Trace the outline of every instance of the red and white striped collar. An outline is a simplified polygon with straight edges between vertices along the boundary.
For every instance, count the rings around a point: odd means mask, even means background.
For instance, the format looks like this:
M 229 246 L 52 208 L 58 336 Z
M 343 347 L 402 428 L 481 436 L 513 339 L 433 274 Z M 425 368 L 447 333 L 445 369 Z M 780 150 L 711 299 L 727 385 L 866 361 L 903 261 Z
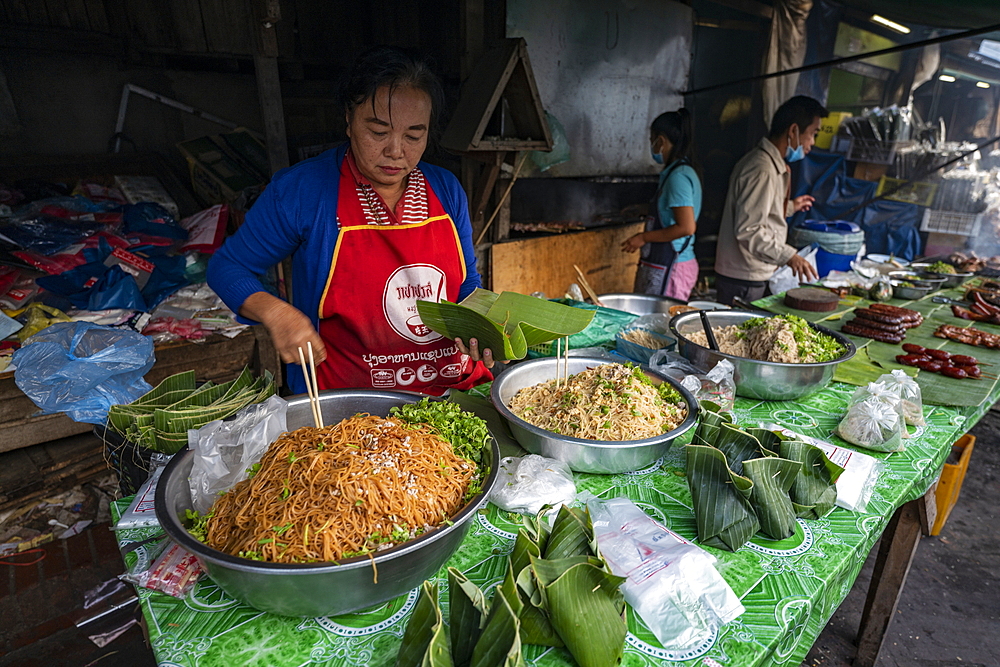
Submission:
M 419 167 L 415 167 L 407 176 L 407 185 L 402 196 L 392 211 L 389 208 L 367 178 L 360 173 L 352 152 L 349 147 L 344 162 L 347 166 L 355 183 L 360 204 L 367 224 L 385 225 L 396 224 L 409 224 L 422 222 L 429 217 L 429 204 L 426 180 Z

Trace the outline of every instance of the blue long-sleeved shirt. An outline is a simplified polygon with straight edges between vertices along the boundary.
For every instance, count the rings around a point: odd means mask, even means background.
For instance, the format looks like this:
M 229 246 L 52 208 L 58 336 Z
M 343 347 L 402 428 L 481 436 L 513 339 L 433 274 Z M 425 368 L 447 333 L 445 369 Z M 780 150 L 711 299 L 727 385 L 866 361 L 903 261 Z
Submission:
M 318 330 L 320 301 L 339 233 L 336 217 L 341 168 L 347 148 L 346 144 L 278 172 L 247 214 L 244 223 L 235 234 L 226 241 L 209 263 L 207 279 L 210 286 L 235 313 L 251 294 L 266 290 L 258 277 L 288 256 L 292 255 L 292 304 L 309 317 Z M 421 162 L 419 166 L 435 194 L 456 225 L 468 274 L 459 289 L 459 299 L 464 298 L 482 284 L 477 270 L 466 195 L 456 177 L 445 169 Z M 287 369 L 288 382 L 293 393 L 305 393 L 305 385 L 299 365 L 290 364 Z M 258 323 L 241 317 L 240 321 L 250 324 Z

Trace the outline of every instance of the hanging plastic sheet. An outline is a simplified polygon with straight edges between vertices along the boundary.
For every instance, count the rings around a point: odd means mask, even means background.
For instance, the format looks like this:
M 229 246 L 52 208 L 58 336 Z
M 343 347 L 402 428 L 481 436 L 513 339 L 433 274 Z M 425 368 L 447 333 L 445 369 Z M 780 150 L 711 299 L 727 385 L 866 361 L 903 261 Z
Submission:
M 811 210 L 797 213 L 788 221 L 791 226 L 807 220 L 844 220 L 858 223 L 864 229 L 867 252 L 889 254 L 911 261 L 921 253 L 922 245 L 919 234 L 921 211 L 916 205 L 886 200 L 876 201 L 847 217 L 851 210 L 876 196 L 877 183 L 851 178 L 846 175 L 846 162 L 843 156 L 816 150 L 809 153 L 805 158 L 792 166 L 794 188 L 792 198 L 807 193 L 816 198 Z

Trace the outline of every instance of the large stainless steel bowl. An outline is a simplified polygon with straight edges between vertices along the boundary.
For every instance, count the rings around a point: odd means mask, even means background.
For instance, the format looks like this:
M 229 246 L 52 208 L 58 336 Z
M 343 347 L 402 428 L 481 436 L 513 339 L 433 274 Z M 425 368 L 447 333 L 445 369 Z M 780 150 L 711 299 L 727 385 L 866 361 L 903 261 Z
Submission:
M 631 313 L 639 316 L 654 313 L 669 313 L 669 307 L 676 305 L 681 305 L 685 302 L 670 298 L 651 295 L 631 293 L 612 293 L 599 295 L 598 298 L 605 307 Z
M 669 378 L 643 366 L 643 369 L 655 384 L 667 382 L 680 392 L 686 402 L 688 411 L 686 419 L 674 430 L 648 439 L 625 441 L 597 441 L 561 435 L 530 424 L 513 414 L 508 405 L 518 390 L 556 378 L 556 359 L 552 358 L 541 358 L 520 363 L 499 375 L 492 385 L 491 397 L 495 407 L 508 422 L 514 436 L 527 451 L 566 462 L 571 469 L 579 472 L 611 474 L 639 470 L 648 466 L 666 453 L 675 439 L 695 425 L 699 405 L 691 393 Z M 606 358 L 588 357 L 569 357 L 567 367 L 569 374 L 579 373 L 589 368 L 614 362 Z
M 710 370 L 722 359 L 728 359 L 735 367 L 736 392 L 739 396 L 768 400 L 784 401 L 797 399 L 817 391 L 830 383 L 837 365 L 853 357 L 856 351 L 854 344 L 844 335 L 811 323 L 813 329 L 832 337 L 847 348 L 845 354 L 838 359 L 829 362 L 794 364 L 752 360 L 718 352 L 691 342 L 687 335 L 704 330 L 698 312 L 681 314 L 671 319 L 670 331 L 677 339 L 679 353 L 701 369 Z M 722 311 L 709 311 L 707 315 L 711 326 L 715 328 L 738 325 L 751 318 L 772 316 L 765 313 L 734 310 Z
M 380 553 L 373 558 L 378 569 L 378 584 L 374 583 L 372 562 L 366 556 L 347 559 L 338 564 L 278 564 L 246 560 L 213 549 L 193 538 L 180 522 L 185 510 L 192 507 L 187 479 L 193 463 L 193 452 L 185 449 L 175 455 L 164 471 L 156 489 L 155 506 L 157 518 L 168 536 L 198 557 L 210 577 L 231 596 L 257 609 L 286 616 L 308 617 L 337 615 L 368 607 L 394 598 L 418 586 L 440 569 L 455 552 L 464 538 L 477 511 L 483 504 L 497 477 L 499 450 L 496 439 L 484 455 L 490 470 L 482 489 L 452 520 L 454 524 L 433 530 L 411 541 Z M 391 407 L 417 402 L 419 397 L 411 394 L 358 390 L 335 390 L 320 393 L 324 423 L 331 424 L 362 411 L 386 417 Z M 290 431 L 313 423 L 308 398 L 304 396 L 289 399 L 287 422 Z

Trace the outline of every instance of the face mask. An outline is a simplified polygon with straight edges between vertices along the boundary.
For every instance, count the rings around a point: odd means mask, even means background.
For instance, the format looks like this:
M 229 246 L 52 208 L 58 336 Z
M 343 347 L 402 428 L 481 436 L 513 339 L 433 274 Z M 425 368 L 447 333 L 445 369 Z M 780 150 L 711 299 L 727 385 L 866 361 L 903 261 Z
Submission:
M 798 148 L 792 149 L 790 145 L 786 146 L 786 149 L 784 158 L 787 163 L 793 163 L 804 159 L 805 155 L 804 149 L 800 139 Z
M 651 150 L 651 155 L 654 161 L 658 164 L 662 165 L 664 162 L 662 154 L 655 152 L 655 150 L 651 145 L 650 152 Z

